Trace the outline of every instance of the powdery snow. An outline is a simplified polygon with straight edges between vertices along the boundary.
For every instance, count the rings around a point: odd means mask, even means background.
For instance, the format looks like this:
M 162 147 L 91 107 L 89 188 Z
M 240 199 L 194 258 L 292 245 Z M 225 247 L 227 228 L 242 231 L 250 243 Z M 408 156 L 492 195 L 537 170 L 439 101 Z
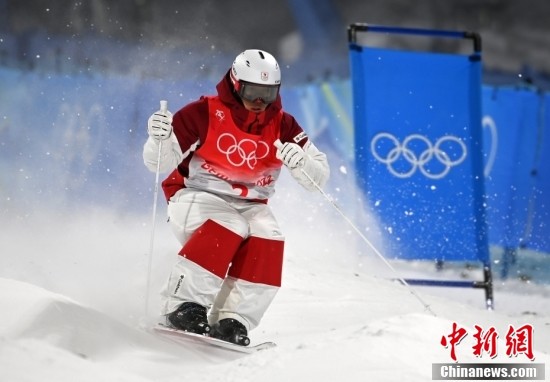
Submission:
M 451 334 L 453 322 L 467 329 L 469 334 L 456 348 L 459 362 L 530 362 L 523 353 L 511 359 L 506 356 L 505 334 L 510 324 L 516 327 L 528 323 L 534 326 L 535 363 L 546 363 L 546 376 L 550 362 L 550 292 L 547 287 L 513 282 L 496 285 L 496 311 L 485 312 L 481 290 L 416 288 L 438 317 L 431 316 L 407 288 L 379 276 L 387 272 L 381 262 L 364 250 L 365 246 L 319 193 L 310 194 L 293 185 L 287 176 L 271 204 L 287 236 L 284 284 L 260 326 L 250 333 L 253 342 L 277 341 L 277 348 L 246 355 L 208 347 L 179 345 L 146 331 L 146 327 L 154 322 L 158 304 L 157 296 L 178 249 L 164 218 L 164 205 L 160 204 L 154 251 L 150 310 L 145 314 L 144 304 L 151 216 L 123 216 L 93 207 L 67 213 L 35 211 L 2 218 L 0 269 L 0 379 L 7 382 L 32 381 L 80 382 L 95 381 L 262 381 L 431 381 L 432 363 L 451 363 L 450 351 L 440 344 L 441 337 Z M 498 356 L 492 360 L 486 353 L 481 359 L 472 355 L 474 324 L 487 329 L 494 327 L 499 333 Z M 359 218 L 361 224 L 376 224 Z

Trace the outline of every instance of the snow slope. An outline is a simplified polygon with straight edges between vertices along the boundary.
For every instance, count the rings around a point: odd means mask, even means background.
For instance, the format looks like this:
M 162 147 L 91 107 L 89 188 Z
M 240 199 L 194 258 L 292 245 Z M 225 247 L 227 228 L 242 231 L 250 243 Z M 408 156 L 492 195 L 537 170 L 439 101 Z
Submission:
M 159 290 L 178 249 L 164 220 L 164 205 L 160 204 L 154 251 L 151 295 L 152 307 L 145 313 L 144 306 L 150 227 L 150 216 L 126 214 L 98 209 L 92 205 L 67 212 L 43 210 L 23 211 L 17 216 L 3 216 L 0 234 L 0 379 L 7 382 L 32 381 L 72 382 L 77 381 L 266 381 L 403 381 L 431 381 L 431 364 L 451 362 L 449 350 L 440 345 L 441 337 L 450 334 L 453 322 L 468 329 L 469 336 L 456 348 L 459 362 L 531 362 L 522 354 L 510 360 L 505 354 L 504 336 L 509 325 L 532 324 L 535 329 L 535 361 L 546 365 L 550 365 L 550 289 L 532 284 L 496 285 L 496 311 L 488 312 L 483 309 L 482 291 L 425 288 L 417 290 L 438 317 L 433 317 L 405 287 L 377 276 L 386 271 L 372 254 L 362 254 L 364 246 L 320 194 L 303 191 L 286 175 L 272 204 L 287 238 L 284 284 L 259 328 L 251 332 L 252 341 L 275 340 L 279 347 L 251 355 L 243 355 L 207 347 L 178 345 L 154 335 L 143 328 L 154 321 Z M 474 357 L 471 347 L 475 324 L 484 328 L 495 327 L 500 334 L 498 355 L 495 359 Z M 367 225 L 376 224 L 363 217 L 358 220 Z

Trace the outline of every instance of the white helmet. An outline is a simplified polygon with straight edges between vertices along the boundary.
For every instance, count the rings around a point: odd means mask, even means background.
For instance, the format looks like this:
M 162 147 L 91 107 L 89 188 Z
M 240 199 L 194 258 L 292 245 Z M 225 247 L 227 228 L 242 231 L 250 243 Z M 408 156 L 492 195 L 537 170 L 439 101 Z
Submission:
M 242 99 L 252 102 L 261 101 L 268 104 L 275 101 L 278 94 L 281 81 L 281 75 L 279 66 L 275 58 L 270 54 L 264 51 L 255 49 L 251 49 L 243 52 L 237 56 L 233 63 L 230 73 L 231 80 L 236 91 Z

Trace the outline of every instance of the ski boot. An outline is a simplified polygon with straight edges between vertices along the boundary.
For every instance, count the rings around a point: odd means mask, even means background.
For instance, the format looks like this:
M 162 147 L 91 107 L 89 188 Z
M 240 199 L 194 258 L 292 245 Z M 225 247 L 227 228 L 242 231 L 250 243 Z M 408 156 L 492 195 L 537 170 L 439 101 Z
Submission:
M 217 323 L 212 326 L 212 330 L 210 334 L 211 337 L 243 346 L 247 346 L 250 344 L 250 340 L 247 334 L 247 330 L 245 326 L 241 323 L 234 319 L 228 318 L 221 320 Z
M 207 316 L 207 308 L 194 302 L 184 302 L 173 312 L 167 315 L 167 321 L 176 329 L 198 334 L 207 335 L 211 329 L 208 323 Z

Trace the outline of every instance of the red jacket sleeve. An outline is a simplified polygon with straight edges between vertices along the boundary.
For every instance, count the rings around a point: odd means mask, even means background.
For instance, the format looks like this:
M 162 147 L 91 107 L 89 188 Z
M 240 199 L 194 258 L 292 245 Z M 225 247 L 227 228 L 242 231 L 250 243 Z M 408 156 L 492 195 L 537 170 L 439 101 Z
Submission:
M 208 126 L 208 102 L 204 97 L 187 105 L 174 114 L 172 124 L 174 133 L 177 139 L 182 152 L 185 154 L 197 141 L 202 142 L 206 139 L 206 135 Z M 189 170 L 188 166 L 193 154 L 191 152 L 166 179 L 162 183 L 162 187 L 167 201 L 180 189 L 184 187 L 184 177 L 189 176 Z
M 183 153 L 186 153 L 193 144 L 194 144 L 199 140 L 204 143 L 208 126 L 208 102 L 206 98 L 202 97 L 202 98 L 185 106 L 174 115 L 172 124 L 174 133 L 177 139 Z
M 280 138 L 281 142 L 290 142 L 297 143 L 299 146 L 304 147 L 308 140 L 308 138 L 306 134 L 302 128 L 298 123 L 293 116 L 284 111 L 283 116 L 281 123 L 281 131 Z

